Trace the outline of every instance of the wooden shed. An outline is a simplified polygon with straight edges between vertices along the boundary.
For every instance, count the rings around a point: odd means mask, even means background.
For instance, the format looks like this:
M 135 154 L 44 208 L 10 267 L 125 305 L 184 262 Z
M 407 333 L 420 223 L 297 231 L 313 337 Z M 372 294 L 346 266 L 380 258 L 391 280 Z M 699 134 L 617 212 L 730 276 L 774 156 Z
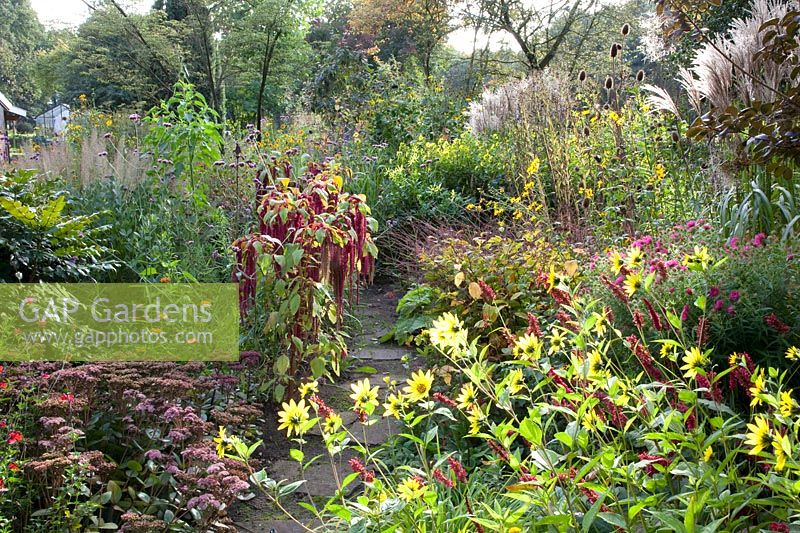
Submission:
M 10 100 L 0 91 L 0 161 L 10 161 L 10 144 L 8 138 L 8 131 L 18 119 L 27 117 L 27 111 L 21 108 L 14 106 Z

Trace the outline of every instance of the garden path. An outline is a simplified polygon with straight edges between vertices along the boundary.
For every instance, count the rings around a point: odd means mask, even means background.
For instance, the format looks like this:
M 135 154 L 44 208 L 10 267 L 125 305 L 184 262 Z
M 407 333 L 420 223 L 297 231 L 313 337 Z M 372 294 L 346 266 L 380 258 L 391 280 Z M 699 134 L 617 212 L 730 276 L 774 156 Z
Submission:
M 369 427 L 360 425 L 351 409 L 350 384 L 368 377 L 373 385 L 385 385 L 385 380 L 405 381 L 408 371 L 408 365 L 419 366 L 419 361 L 414 360 L 414 350 L 396 345 L 380 343 L 380 338 L 390 331 L 396 318 L 395 309 L 400 294 L 399 287 L 389 284 L 377 283 L 361 292 L 360 300 L 352 312 L 359 324 L 354 328 L 357 332 L 349 344 L 349 367 L 340 382 L 320 384 L 320 396 L 342 416 L 344 425 L 370 447 L 382 444 L 398 431 L 398 427 L 386 418 Z M 286 479 L 292 481 L 303 478 L 307 481 L 299 488 L 294 500 L 286 498 L 284 505 L 294 516 L 315 530 L 324 531 L 311 513 L 299 506 L 299 502 L 311 502 L 321 506 L 337 489 L 336 479 L 332 474 L 332 466 L 336 468 L 340 480 L 351 472 L 347 462 L 353 455 L 342 454 L 332 465 L 317 427 L 307 434 L 303 451 L 306 458 L 323 455 L 301 475 L 299 464 L 287 457 L 289 449 L 297 446 L 286 439 L 283 431 L 277 431 L 277 414 L 272 414 L 265 428 L 263 462 L 270 477 L 277 480 Z M 232 509 L 231 516 L 239 532 L 246 533 L 301 533 L 308 530 L 285 517 L 281 510 L 259 493 L 254 499 L 239 504 Z M 403 355 L 409 355 L 409 364 L 403 361 Z M 352 484 L 350 490 L 356 490 L 358 485 Z

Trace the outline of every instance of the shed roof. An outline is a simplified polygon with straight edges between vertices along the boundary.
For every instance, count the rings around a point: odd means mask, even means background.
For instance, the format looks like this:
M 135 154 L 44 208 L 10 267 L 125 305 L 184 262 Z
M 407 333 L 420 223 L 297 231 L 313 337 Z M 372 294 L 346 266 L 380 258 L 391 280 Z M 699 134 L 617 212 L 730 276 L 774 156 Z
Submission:
M 0 106 L 5 110 L 11 114 L 16 115 L 20 117 L 27 117 L 27 111 L 21 108 L 14 106 L 8 98 L 0 91 Z

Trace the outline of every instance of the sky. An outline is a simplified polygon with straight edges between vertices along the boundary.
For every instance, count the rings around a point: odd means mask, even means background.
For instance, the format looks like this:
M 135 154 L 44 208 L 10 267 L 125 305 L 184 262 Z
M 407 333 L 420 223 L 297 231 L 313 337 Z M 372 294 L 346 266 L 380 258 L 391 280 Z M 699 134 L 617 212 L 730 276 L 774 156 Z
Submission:
M 63 28 L 78 25 L 88 17 L 90 10 L 86 3 L 81 0 L 30 0 L 32 7 L 36 12 L 40 21 L 48 28 Z M 153 0 L 127 0 L 119 3 L 135 11 L 145 12 L 152 4 Z M 92 0 L 86 0 L 91 4 Z
M 91 9 L 86 5 L 93 3 L 92 0 L 40 0 L 30 0 L 32 6 L 36 12 L 40 21 L 48 28 L 59 29 L 76 26 L 83 22 L 89 15 Z M 452 33 L 448 40 L 451 46 L 462 52 L 470 52 L 472 48 L 473 32 L 468 29 L 460 29 Z M 145 12 L 153 5 L 153 0 L 120 0 L 120 4 L 133 12 Z M 491 48 L 496 49 L 500 47 L 505 40 L 506 44 L 509 39 L 498 39 L 499 36 L 493 36 Z

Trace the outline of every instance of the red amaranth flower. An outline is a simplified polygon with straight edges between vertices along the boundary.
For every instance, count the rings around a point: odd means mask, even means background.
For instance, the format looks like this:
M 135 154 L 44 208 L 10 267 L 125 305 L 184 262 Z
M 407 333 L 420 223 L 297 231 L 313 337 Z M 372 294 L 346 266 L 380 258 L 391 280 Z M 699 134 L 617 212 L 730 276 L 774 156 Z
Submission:
M 614 294 L 614 296 L 622 302 L 628 304 L 628 297 L 623 288 L 608 279 L 605 275 L 601 275 L 600 278 L 601 282 Z
M 626 338 L 627 341 L 630 345 L 631 349 L 648 375 L 654 380 L 662 382 L 665 380 L 661 371 L 656 367 L 655 363 L 646 346 L 644 346 L 638 338 L 632 335 Z
M 769 531 L 784 533 L 790 533 L 790 529 L 788 525 L 782 522 L 772 522 L 769 527 Z
M 443 485 L 447 488 L 453 488 L 455 484 L 449 477 L 445 476 L 443 472 L 439 469 L 435 469 L 433 472 L 433 477 Z
M 789 332 L 791 328 L 780 320 L 774 313 L 764 316 L 764 321 L 769 327 L 775 331 L 780 334 L 784 334 Z
M 571 393 L 574 391 L 565 380 L 554 371 L 554 369 L 550 368 L 547 373 L 547 376 L 550 377 L 553 382 L 557 385 L 565 389 L 566 393 Z
M 696 380 L 697 384 L 702 388 L 708 389 L 705 393 L 706 397 L 717 403 L 722 403 L 722 393 L 717 383 L 713 382 L 716 375 L 716 372 L 709 372 L 707 376 L 697 373 Z
M 487 444 L 492 451 L 500 458 L 505 461 L 508 461 L 510 457 L 508 451 L 500 444 L 496 441 L 490 439 Z
M 632 319 L 635 326 L 640 330 L 644 328 L 644 315 L 638 310 L 640 309 L 635 309 L 632 314 Z
M 666 457 L 655 455 L 651 455 L 643 452 L 638 455 L 640 461 L 650 461 L 650 463 L 646 464 L 643 468 L 646 474 L 651 477 L 657 473 L 657 470 L 652 465 L 658 464 L 665 468 L 670 464 L 670 460 Z
M 628 420 L 626 416 L 613 401 L 608 395 L 601 391 L 596 391 L 594 394 L 601 402 L 610 418 L 613 425 L 618 429 L 624 428 Z
M 651 321 L 655 330 L 660 331 L 664 328 L 660 316 L 652 304 L 646 297 L 643 301 L 645 305 L 650 316 Z
M 553 288 L 550 292 L 551 295 L 556 302 L 561 305 L 570 305 L 571 301 L 570 295 L 566 292 L 558 288 Z
M 481 289 L 481 295 L 486 301 L 491 302 L 496 299 L 496 294 L 492 287 L 488 285 L 483 279 L 477 281 Z
M 527 312 L 528 326 L 526 333 L 528 335 L 534 334 L 536 338 L 541 338 L 542 334 L 539 321 L 537 317 L 533 313 Z
M 589 501 L 592 505 L 596 502 L 600 495 L 595 491 L 582 486 L 580 486 L 579 489 Z M 600 508 L 600 512 L 610 512 L 610 509 L 603 503 Z
M 433 393 L 433 399 L 439 402 L 452 408 L 457 408 L 457 403 L 445 395 L 439 392 Z
M 533 482 L 538 480 L 537 476 L 533 475 L 529 473 L 527 473 L 520 475 L 519 480 L 519 481 L 524 483 L 527 482 Z
M 697 343 L 699 347 L 703 347 L 709 338 L 709 324 L 707 318 L 704 316 L 699 319 L 696 333 L 697 335 Z
M 367 470 L 365 466 L 359 459 L 354 457 L 349 460 L 349 464 L 354 473 L 358 473 L 360 478 L 365 482 L 369 483 L 375 480 L 375 476 L 374 471 Z
M 465 483 L 467 480 L 467 473 L 462 464 L 458 460 L 451 456 L 447 460 L 450 467 L 459 482 Z
M 319 416 L 326 420 L 335 412 L 316 394 L 312 394 L 309 398 L 309 400 L 312 404 L 316 406 Z

